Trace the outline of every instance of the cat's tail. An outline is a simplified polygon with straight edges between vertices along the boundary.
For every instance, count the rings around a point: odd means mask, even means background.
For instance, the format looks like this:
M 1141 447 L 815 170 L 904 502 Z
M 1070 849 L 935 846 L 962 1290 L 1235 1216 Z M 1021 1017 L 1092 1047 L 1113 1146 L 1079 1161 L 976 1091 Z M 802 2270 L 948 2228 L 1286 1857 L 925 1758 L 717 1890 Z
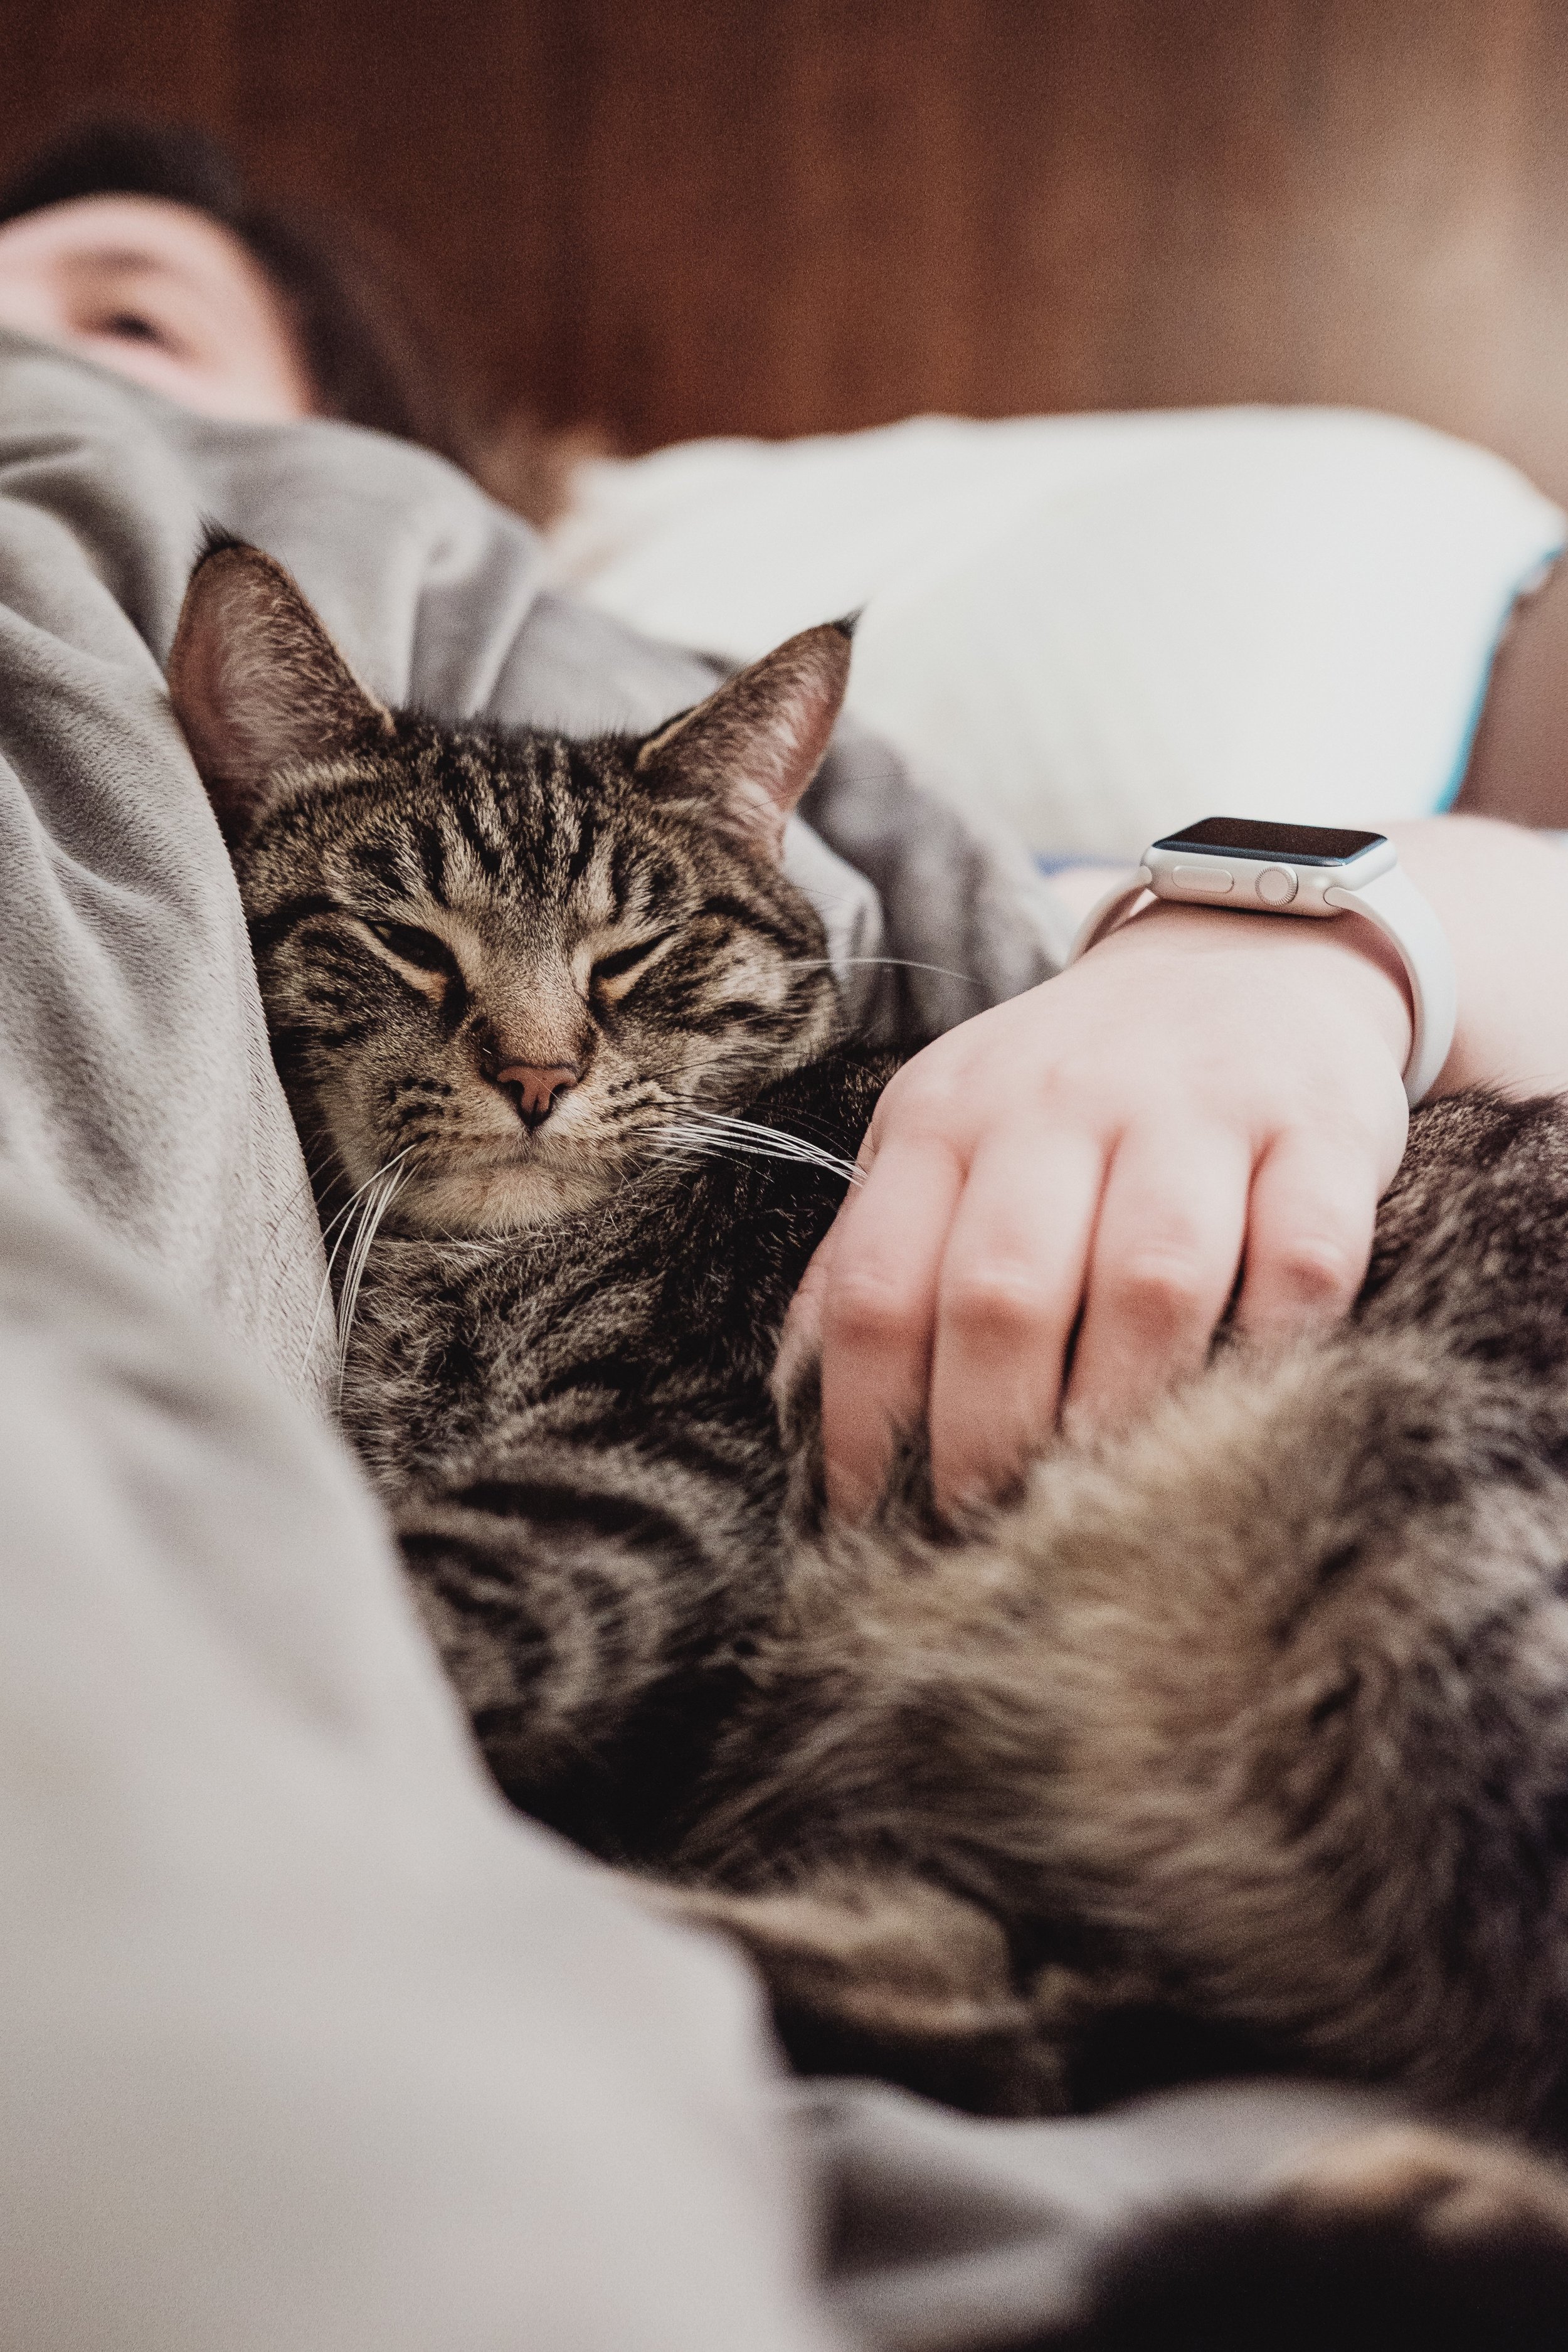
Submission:
M 778 1628 L 750 1664 L 753 1696 L 726 1733 L 679 1862 L 689 1874 L 743 1890 L 788 1874 L 888 1859 L 990 1915 L 1014 1954 L 1014 1986 L 1041 1955 L 1146 1979 L 1189 2018 L 1239 2034 L 1271 2062 L 1384 2080 L 1507 2119 L 1529 2116 L 1561 2080 L 1568 2011 L 1568 1488 L 1563 1430 L 1537 1427 L 1507 1371 L 1444 1356 L 1426 1334 L 1334 1337 L 1274 1360 L 1223 1362 L 1117 1444 L 1062 1448 L 1040 1465 L 1025 1499 L 958 1543 L 890 1523 L 868 1533 L 819 1529 L 799 1548 Z

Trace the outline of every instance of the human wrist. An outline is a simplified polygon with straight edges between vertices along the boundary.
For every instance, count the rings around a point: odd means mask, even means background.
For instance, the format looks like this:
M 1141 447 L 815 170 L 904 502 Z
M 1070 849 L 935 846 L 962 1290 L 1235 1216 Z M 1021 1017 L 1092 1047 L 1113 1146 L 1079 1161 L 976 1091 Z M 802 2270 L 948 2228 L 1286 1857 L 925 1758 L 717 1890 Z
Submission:
M 1150 961 L 1149 987 L 1153 988 L 1160 965 L 1173 972 L 1199 961 L 1237 968 L 1237 986 L 1253 984 L 1240 973 L 1298 975 L 1310 993 L 1328 992 L 1368 1023 L 1402 1072 L 1409 1058 L 1414 1030 L 1410 985 L 1398 952 L 1372 922 L 1349 911 L 1331 921 L 1268 918 L 1239 911 L 1157 899 L 1106 934 L 1084 962 L 1112 956 Z

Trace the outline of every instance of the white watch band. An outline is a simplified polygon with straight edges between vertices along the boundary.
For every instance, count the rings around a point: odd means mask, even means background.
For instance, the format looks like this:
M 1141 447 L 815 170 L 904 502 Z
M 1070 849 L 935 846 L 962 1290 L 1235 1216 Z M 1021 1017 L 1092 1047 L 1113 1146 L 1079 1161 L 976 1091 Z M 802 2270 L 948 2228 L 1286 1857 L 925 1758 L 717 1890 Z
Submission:
M 1331 885 L 1322 893 L 1325 901 L 1342 911 L 1359 913 L 1373 923 L 1399 953 L 1411 990 L 1413 1012 L 1412 1045 L 1404 1074 L 1405 1090 L 1412 1108 L 1423 1099 L 1438 1076 L 1451 1047 L 1457 1019 L 1457 982 L 1451 950 L 1436 914 L 1397 864 L 1357 887 Z M 1148 866 L 1140 866 L 1135 875 L 1112 886 L 1089 911 L 1072 942 L 1066 963 L 1075 962 L 1132 910 L 1155 880 Z M 1205 903 L 1183 898 L 1175 903 Z
M 1140 865 L 1135 875 L 1114 884 L 1096 900 L 1081 921 L 1070 945 L 1063 968 L 1068 967 L 1108 934 L 1149 890 L 1153 877 L 1149 868 Z
M 1413 1108 L 1424 1098 L 1440 1074 L 1453 1042 L 1458 1007 L 1456 971 L 1447 938 L 1433 908 L 1400 867 L 1396 866 L 1354 889 L 1331 886 L 1323 894 L 1328 901 L 1372 920 L 1400 954 L 1411 990 L 1413 1008 L 1412 1045 L 1404 1076 L 1406 1097 Z

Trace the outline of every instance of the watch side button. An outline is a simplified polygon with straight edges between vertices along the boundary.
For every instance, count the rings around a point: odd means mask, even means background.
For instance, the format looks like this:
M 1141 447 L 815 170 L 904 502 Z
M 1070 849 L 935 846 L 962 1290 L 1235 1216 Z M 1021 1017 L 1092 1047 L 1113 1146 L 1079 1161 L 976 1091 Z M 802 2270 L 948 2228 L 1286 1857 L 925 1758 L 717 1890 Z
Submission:
M 1230 893 L 1234 887 L 1234 877 L 1228 870 L 1205 866 L 1178 866 L 1172 870 L 1171 880 L 1178 889 L 1196 895 L 1221 896 Z
M 1257 897 L 1266 905 L 1272 908 L 1281 908 L 1290 904 L 1299 891 L 1299 878 L 1294 872 L 1282 866 L 1271 866 L 1262 869 L 1256 877 L 1254 886 Z

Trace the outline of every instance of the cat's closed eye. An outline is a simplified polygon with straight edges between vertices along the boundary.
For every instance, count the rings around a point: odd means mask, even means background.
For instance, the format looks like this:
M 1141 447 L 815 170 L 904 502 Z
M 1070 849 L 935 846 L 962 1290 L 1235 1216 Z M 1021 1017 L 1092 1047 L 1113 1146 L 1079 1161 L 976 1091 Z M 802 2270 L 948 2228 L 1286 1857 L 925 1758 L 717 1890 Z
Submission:
M 675 935 L 671 929 L 595 958 L 590 972 L 590 988 L 613 995 L 624 994 L 651 958 Z
M 366 919 L 366 927 L 399 961 L 417 970 L 460 980 L 460 969 L 450 949 L 433 933 L 415 926 Z

